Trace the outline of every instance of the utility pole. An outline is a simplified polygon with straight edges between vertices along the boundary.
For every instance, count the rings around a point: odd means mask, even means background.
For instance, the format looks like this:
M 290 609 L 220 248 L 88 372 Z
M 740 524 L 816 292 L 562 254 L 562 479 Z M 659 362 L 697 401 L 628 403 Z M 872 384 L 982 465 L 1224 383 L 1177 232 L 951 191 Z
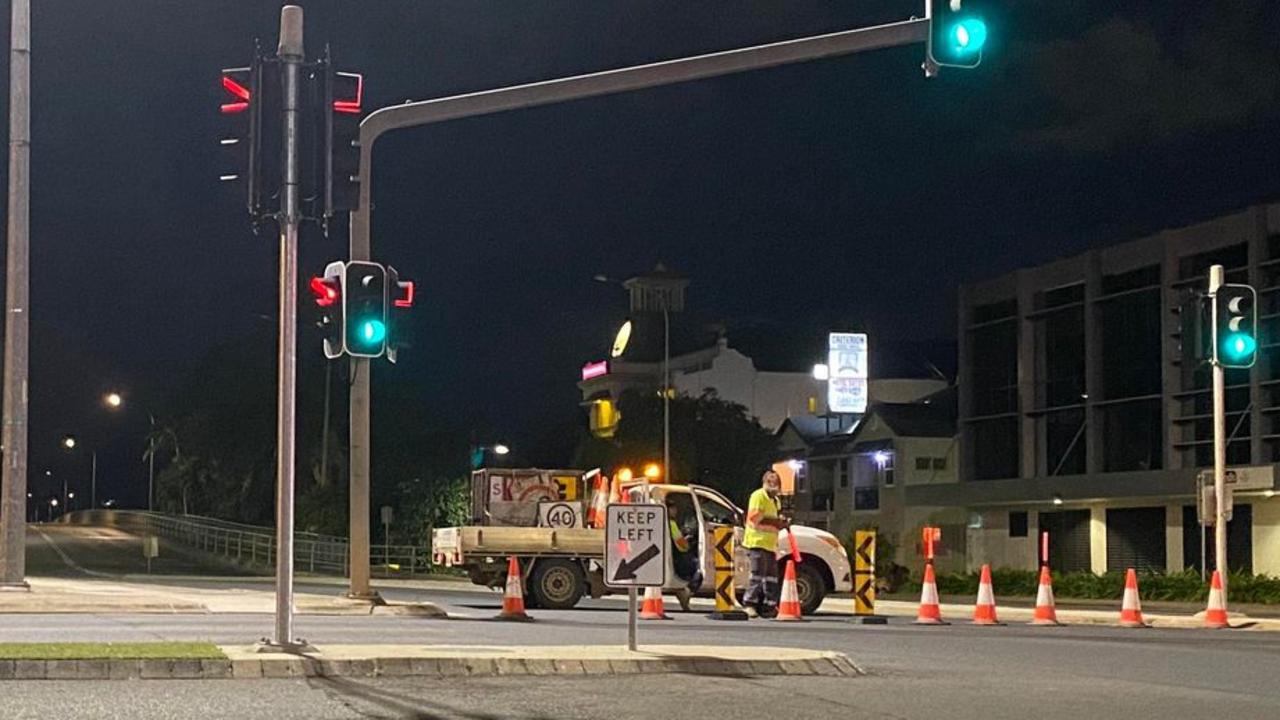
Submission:
M 1215 503 L 1215 569 L 1219 571 L 1223 589 L 1223 602 L 1227 602 L 1228 584 L 1227 539 L 1227 511 L 1225 498 L 1226 433 L 1225 406 L 1225 371 L 1218 357 L 1218 329 L 1217 294 L 1224 282 L 1224 266 L 1215 264 L 1210 267 L 1208 283 L 1208 293 L 1213 304 L 1211 334 L 1215 349 L 1211 356 L 1212 380 L 1214 469 L 1213 467 Z
M 3 389 L 3 496 L 0 500 L 0 542 L 4 546 L 0 558 L 0 589 L 29 589 L 25 576 L 25 548 L 27 497 L 28 350 L 29 344 L 29 265 L 30 86 L 30 0 L 11 0 L 9 185 L 7 227 L 6 302 Z
M 282 7 L 278 51 L 282 76 L 283 124 L 282 205 L 278 220 L 280 231 L 279 325 L 277 428 L 277 495 L 276 500 L 277 542 L 276 565 L 276 606 L 274 635 L 271 642 L 263 644 L 263 649 L 288 652 L 298 650 L 305 644 L 296 640 L 293 633 L 294 509 L 296 417 L 297 298 L 299 206 L 299 107 L 301 67 L 304 59 L 303 28 L 303 8 L 293 5 Z

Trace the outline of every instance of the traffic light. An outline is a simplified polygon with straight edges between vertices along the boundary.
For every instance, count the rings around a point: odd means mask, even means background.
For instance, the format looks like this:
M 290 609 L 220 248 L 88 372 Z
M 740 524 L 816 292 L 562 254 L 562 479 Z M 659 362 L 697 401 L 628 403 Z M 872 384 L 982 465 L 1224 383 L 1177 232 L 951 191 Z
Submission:
M 323 333 L 323 347 L 326 358 L 335 359 L 343 355 L 343 316 L 342 287 L 345 264 L 340 260 L 327 265 L 323 276 L 312 277 L 309 284 L 318 313 L 317 325 Z
M 388 360 L 393 363 L 397 360 L 398 351 L 402 343 L 404 328 L 402 317 L 405 310 L 413 306 L 415 293 L 415 285 L 413 281 L 401 280 L 395 268 L 389 265 L 386 268 L 386 284 L 388 297 L 387 320 L 387 333 L 386 352 Z
M 251 146 L 256 139 L 254 132 L 254 117 L 258 108 L 252 101 L 253 74 L 258 65 L 255 61 L 254 67 L 229 68 L 221 70 L 218 110 L 218 130 L 217 139 L 222 155 L 217 179 L 224 185 L 235 188 L 238 193 L 242 193 L 250 213 L 255 205 L 255 180 Z
M 1179 343 L 1179 355 L 1182 365 L 1189 368 L 1193 371 L 1212 357 L 1211 339 L 1208 331 L 1212 322 L 1210 317 L 1209 298 L 1199 290 L 1189 289 L 1182 294 L 1173 310 L 1178 317 L 1179 330 L 1177 336 Z
M 973 8 L 974 0 L 928 0 L 930 22 L 927 49 L 929 59 L 938 66 L 973 68 L 980 64 L 982 57 L 982 49 L 987 38 L 987 27 L 985 21 Z
M 346 352 L 355 357 L 377 358 L 383 355 L 387 346 L 387 281 L 386 271 L 382 265 L 373 262 L 353 261 L 346 264 L 342 289 L 343 315 L 343 344 Z
M 266 111 L 279 105 L 281 94 L 279 63 L 273 58 L 264 58 L 255 46 L 254 56 L 250 66 L 221 70 L 218 109 L 218 141 L 223 157 L 219 171 L 219 181 L 233 188 L 243 197 L 250 216 L 256 220 L 277 211 L 281 178 L 280 138 L 282 130 L 280 122 L 271 122 L 272 116 Z
M 363 106 L 363 75 L 355 73 L 333 71 L 326 62 L 324 76 L 325 84 L 325 138 L 323 162 L 325 182 L 324 213 L 326 218 L 336 213 L 358 209 L 360 184 L 359 173 L 359 129 Z
M 1213 356 L 1216 363 L 1227 368 L 1250 368 L 1256 363 L 1258 346 L 1257 335 L 1257 294 L 1252 286 L 1241 284 L 1224 284 L 1219 287 L 1213 297 L 1213 321 L 1214 339 Z

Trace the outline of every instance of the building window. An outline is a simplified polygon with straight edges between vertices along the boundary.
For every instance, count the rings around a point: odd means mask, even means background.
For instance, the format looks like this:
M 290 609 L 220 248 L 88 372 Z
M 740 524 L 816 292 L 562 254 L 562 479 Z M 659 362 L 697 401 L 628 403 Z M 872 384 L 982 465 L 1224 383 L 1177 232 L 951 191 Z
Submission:
M 925 457 L 917 457 L 915 463 L 917 470 L 930 470 L 933 458 Z
M 970 425 L 972 440 L 974 472 L 974 480 L 990 480 L 1014 478 L 1019 475 L 1019 430 L 1017 417 L 1006 417 L 975 422 Z
M 792 461 L 795 472 L 795 489 L 798 494 L 807 491 L 807 469 L 808 463 L 804 461 Z
M 1013 511 L 1009 513 L 1009 537 L 1028 537 L 1028 512 L 1024 511 Z
M 839 481 L 839 486 L 846 489 L 849 485 L 850 463 L 849 459 L 845 458 L 836 460 L 836 464 Z
M 872 486 L 855 488 L 854 493 L 854 510 L 875 510 L 879 508 L 879 487 Z
M 886 487 L 890 487 L 894 485 L 895 480 L 894 473 L 894 452 L 878 451 L 873 456 L 878 470 L 881 481 Z
M 936 471 L 941 471 L 946 469 L 946 457 L 936 457 L 932 459 L 932 469 Z

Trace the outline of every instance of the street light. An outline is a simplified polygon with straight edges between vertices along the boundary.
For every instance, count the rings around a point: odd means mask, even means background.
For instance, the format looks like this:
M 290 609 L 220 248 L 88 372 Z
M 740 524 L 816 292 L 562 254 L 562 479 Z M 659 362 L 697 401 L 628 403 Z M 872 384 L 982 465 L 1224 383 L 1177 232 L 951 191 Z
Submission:
M 150 432 L 148 436 L 148 449 L 147 453 L 148 465 L 148 493 L 147 508 L 148 512 L 153 512 L 154 486 L 155 427 L 155 417 L 153 413 L 147 412 L 150 425 Z M 107 408 L 113 410 L 120 409 L 124 403 L 123 395 L 117 391 L 110 391 L 103 396 L 103 401 Z
M 97 460 L 96 449 L 90 450 L 91 460 L 91 484 L 90 509 L 96 508 L 96 486 Z M 74 435 L 65 435 L 62 440 L 61 445 L 65 450 L 69 452 L 77 448 L 78 442 Z
M 504 456 L 510 453 L 510 448 L 506 445 L 502 443 L 497 443 L 492 445 L 473 445 L 471 451 L 471 465 L 473 470 L 478 469 L 484 466 L 486 452 L 491 451 L 494 455 Z

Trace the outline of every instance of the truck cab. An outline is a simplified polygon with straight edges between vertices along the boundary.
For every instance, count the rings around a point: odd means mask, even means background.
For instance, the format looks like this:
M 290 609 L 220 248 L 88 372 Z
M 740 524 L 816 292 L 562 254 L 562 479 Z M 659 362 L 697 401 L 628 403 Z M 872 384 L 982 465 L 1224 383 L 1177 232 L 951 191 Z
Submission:
M 668 555 L 667 582 L 663 592 L 677 594 L 687 590 L 698 596 L 712 596 L 714 589 L 714 533 L 717 528 L 727 526 L 734 528 L 735 554 L 735 586 L 739 593 L 745 590 L 749 574 L 746 549 L 741 544 L 744 530 L 745 512 L 716 490 L 701 485 L 675 485 L 656 484 L 632 489 L 633 498 L 639 500 L 646 491 L 650 501 L 668 506 L 672 522 L 688 541 L 693 562 L 672 547 Z M 796 566 L 797 589 L 803 612 L 809 614 L 815 611 L 828 593 L 851 591 L 851 571 L 845 551 L 837 538 L 827 532 L 803 526 L 794 526 L 792 530 L 781 532 L 779 540 L 779 553 L 789 557 L 791 540 L 788 535 L 793 534 L 802 561 Z

